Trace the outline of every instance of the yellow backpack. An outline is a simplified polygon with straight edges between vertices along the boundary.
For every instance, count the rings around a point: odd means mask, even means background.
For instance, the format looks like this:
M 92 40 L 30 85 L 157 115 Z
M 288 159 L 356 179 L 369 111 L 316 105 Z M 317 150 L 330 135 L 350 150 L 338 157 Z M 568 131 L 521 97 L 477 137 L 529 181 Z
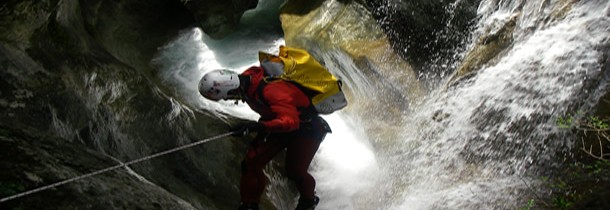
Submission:
M 342 82 L 335 77 L 323 66 L 305 50 L 283 46 L 280 46 L 279 55 L 274 55 L 263 52 L 259 52 L 259 59 L 261 66 L 265 71 L 265 82 L 275 79 L 280 79 L 292 82 L 311 91 L 305 91 L 310 98 L 314 109 L 320 114 L 330 114 L 347 106 L 347 101 L 342 91 Z

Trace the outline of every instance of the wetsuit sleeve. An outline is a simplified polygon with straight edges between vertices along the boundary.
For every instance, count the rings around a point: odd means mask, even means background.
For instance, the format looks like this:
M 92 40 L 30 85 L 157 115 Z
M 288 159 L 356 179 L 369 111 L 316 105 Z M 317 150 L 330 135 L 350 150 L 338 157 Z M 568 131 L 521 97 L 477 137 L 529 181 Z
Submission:
M 294 94 L 292 94 L 292 90 L 288 88 L 282 88 L 282 85 L 277 87 L 271 87 L 273 88 L 266 87 L 263 94 L 271 110 L 274 114 L 275 118 L 270 120 L 261 122 L 265 127 L 267 131 L 272 132 L 288 132 L 293 131 L 298 129 L 300 124 L 300 119 L 299 117 L 300 113 L 297 108 Z

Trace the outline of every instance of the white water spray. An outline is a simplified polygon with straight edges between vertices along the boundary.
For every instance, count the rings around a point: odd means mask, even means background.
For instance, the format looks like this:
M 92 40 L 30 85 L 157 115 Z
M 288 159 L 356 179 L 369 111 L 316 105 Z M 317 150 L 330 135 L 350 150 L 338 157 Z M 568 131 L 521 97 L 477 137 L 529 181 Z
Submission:
M 554 117 L 563 114 L 583 96 L 587 96 L 586 83 L 599 76 L 598 60 L 601 54 L 593 49 L 601 43 L 607 43 L 610 23 L 607 16 L 609 3 L 590 1 L 573 4 L 573 8 L 559 20 L 547 21 L 554 13 L 547 1 L 503 3 L 496 1 L 482 1 L 479 10 L 480 20 L 475 37 L 497 29 L 516 15 L 531 14 L 517 21 L 512 46 L 494 61 L 473 76 L 446 90 L 436 90 L 411 112 L 396 116 L 406 125 L 376 125 L 384 122 L 372 122 L 342 113 L 324 116 L 334 130 L 322 144 L 312 166 L 312 171 L 318 182 L 317 192 L 323 199 L 318 209 L 477 209 L 518 208 L 528 190 L 528 185 L 535 186 L 539 180 L 529 175 L 539 172 L 537 167 L 553 160 L 552 154 L 570 144 L 564 140 L 548 138 L 557 131 L 553 129 Z M 258 116 L 247 107 L 206 101 L 197 92 L 197 82 L 204 72 L 217 68 L 228 68 L 240 71 L 257 63 L 256 51 L 272 51 L 284 41 L 274 33 L 267 36 L 252 32 L 253 28 L 245 28 L 226 40 L 210 40 L 197 29 L 190 30 L 164 49 L 169 55 L 158 63 L 168 64 L 163 77 L 190 106 L 229 114 L 234 116 L 256 120 Z M 346 81 L 357 98 L 383 97 L 373 91 L 381 84 L 372 84 L 359 72 L 335 72 Z M 379 151 L 374 151 L 369 142 L 383 145 Z M 370 140 L 370 136 L 386 136 L 393 138 Z M 354 107 L 365 101 L 349 101 Z M 348 62 L 338 65 L 354 65 Z M 374 113 L 386 110 L 370 110 Z
M 225 68 L 241 72 L 253 65 L 258 65 L 258 51 L 277 53 L 280 45 L 284 44 L 283 39 L 275 34 L 262 34 L 255 28 L 244 27 L 234 35 L 222 40 L 212 40 L 196 28 L 184 31 L 178 38 L 164 46 L 160 54 L 154 59 L 153 63 L 159 66 L 160 76 L 166 85 L 172 87 L 181 101 L 185 102 L 188 106 L 226 114 L 245 119 L 257 120 L 259 116 L 244 104 L 237 105 L 227 101 L 213 102 L 205 99 L 198 94 L 197 85 L 203 73 L 214 69 Z M 351 209 L 358 198 L 366 189 L 374 187 L 372 181 L 378 171 L 376 160 L 365 134 L 358 130 L 359 125 L 353 124 L 349 125 L 339 113 L 326 116 L 322 116 L 330 123 L 333 132 L 326 137 L 313 161 L 311 170 L 317 181 L 317 192 L 324 200 L 318 209 Z M 286 204 L 290 207 L 294 204 Z
M 610 4 L 597 1 L 590 1 L 572 5 L 573 9 L 559 22 L 534 22 L 530 17 L 517 21 L 517 30 L 514 34 L 514 45 L 495 62 L 478 71 L 476 75 L 447 90 L 430 95 L 427 102 L 406 119 L 410 123 L 405 130 L 411 131 L 401 143 L 397 143 L 395 147 L 405 147 L 415 141 L 418 146 L 404 153 L 390 158 L 390 167 L 403 162 L 404 167 L 394 169 L 394 174 L 405 174 L 396 182 L 403 185 L 402 195 L 385 209 L 515 209 L 526 203 L 526 197 L 536 193 L 531 191 L 530 186 L 537 186 L 541 180 L 534 175 L 543 173 L 545 166 L 552 165 L 556 152 L 567 149 L 571 140 L 554 137 L 561 136 L 554 126 L 556 117 L 564 115 L 570 108 L 579 104 L 582 98 L 588 98 L 587 83 L 594 83 L 600 76 L 599 59 L 602 55 L 594 48 L 608 42 L 609 27 L 608 8 Z M 540 10 L 540 3 L 530 2 L 523 4 L 496 5 L 500 9 L 489 11 L 489 5 L 498 1 L 482 1 L 480 12 L 491 12 L 481 19 L 480 31 L 493 30 L 494 22 L 502 22 L 520 14 L 533 14 Z M 539 16 L 538 21 L 542 20 L 545 16 Z

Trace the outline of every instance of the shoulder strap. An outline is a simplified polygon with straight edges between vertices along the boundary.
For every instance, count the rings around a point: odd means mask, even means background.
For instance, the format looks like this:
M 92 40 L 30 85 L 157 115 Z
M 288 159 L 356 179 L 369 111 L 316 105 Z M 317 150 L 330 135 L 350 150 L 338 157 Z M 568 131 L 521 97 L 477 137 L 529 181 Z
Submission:
M 256 101 L 266 106 L 270 106 L 269 105 L 265 98 L 264 99 L 263 90 L 265 88 L 268 83 L 266 78 L 263 78 L 258 85 L 257 90 L 257 92 Z

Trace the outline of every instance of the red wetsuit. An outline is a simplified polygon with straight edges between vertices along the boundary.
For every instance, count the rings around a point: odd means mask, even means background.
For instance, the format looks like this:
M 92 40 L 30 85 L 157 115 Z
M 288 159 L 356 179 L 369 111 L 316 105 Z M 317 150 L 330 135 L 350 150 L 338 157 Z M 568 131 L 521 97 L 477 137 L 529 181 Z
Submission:
M 251 109 L 259 113 L 261 117 L 259 121 L 265 128 L 263 133 L 268 133 L 268 135 L 260 135 L 253 140 L 242 163 L 242 174 L 240 186 L 241 198 L 242 203 L 258 203 L 265 187 L 266 178 L 263 172 L 264 166 L 280 152 L 286 150 L 285 168 L 289 179 L 295 182 L 300 194 L 301 198 L 308 199 L 314 198 L 315 180 L 307 171 L 310 164 L 321 142 L 330 130 L 325 121 L 317 115 L 304 117 L 304 113 L 310 106 L 310 99 L 294 84 L 280 80 L 267 83 L 262 90 L 258 90 L 263 78 L 264 70 L 260 67 L 251 67 L 241 75 L 250 76 L 250 82 L 245 91 L 245 100 Z

